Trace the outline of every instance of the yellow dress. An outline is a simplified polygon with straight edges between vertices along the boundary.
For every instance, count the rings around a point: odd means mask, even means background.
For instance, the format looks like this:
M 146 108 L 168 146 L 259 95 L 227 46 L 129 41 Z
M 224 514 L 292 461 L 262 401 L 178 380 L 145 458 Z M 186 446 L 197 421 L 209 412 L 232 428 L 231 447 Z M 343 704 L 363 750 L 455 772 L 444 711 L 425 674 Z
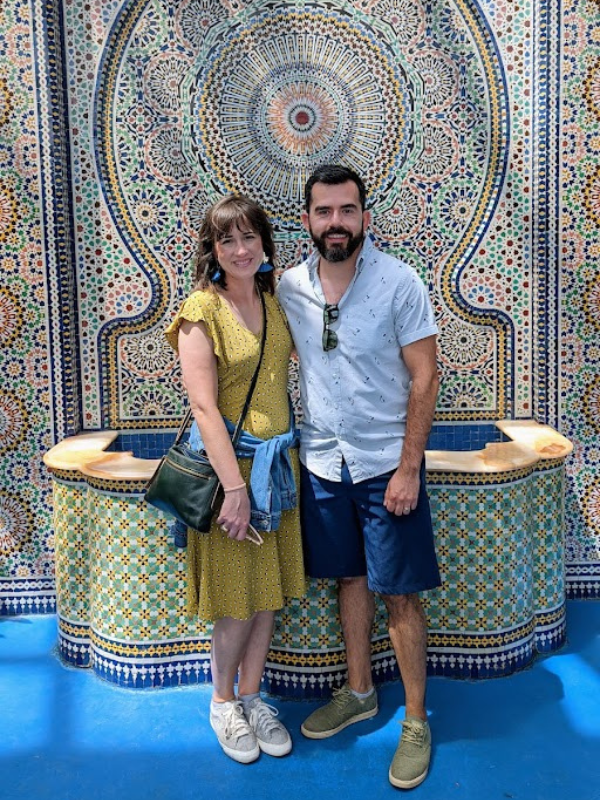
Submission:
M 214 520 L 209 534 L 200 534 L 188 528 L 187 564 L 188 610 L 203 620 L 215 620 L 226 616 L 248 620 L 256 611 L 281 609 L 286 598 L 302 596 L 306 591 L 298 508 L 283 512 L 279 530 L 263 533 L 264 545 L 258 546 L 248 541 L 238 542 L 227 537 Z M 177 350 L 179 328 L 183 320 L 194 322 L 202 321 L 213 342 L 218 374 L 218 405 L 222 414 L 235 423 L 240 415 L 259 356 L 261 339 L 239 323 L 228 305 L 216 292 L 196 291 L 185 302 L 166 332 L 169 343 Z M 287 397 L 288 365 L 292 342 L 285 317 L 275 297 L 264 293 L 267 315 L 267 334 L 263 360 L 243 429 L 264 440 L 285 432 L 289 429 L 289 407 Z M 249 482 L 251 460 L 239 459 L 240 470 L 245 482 Z M 298 490 L 299 476 L 297 449 L 290 452 Z

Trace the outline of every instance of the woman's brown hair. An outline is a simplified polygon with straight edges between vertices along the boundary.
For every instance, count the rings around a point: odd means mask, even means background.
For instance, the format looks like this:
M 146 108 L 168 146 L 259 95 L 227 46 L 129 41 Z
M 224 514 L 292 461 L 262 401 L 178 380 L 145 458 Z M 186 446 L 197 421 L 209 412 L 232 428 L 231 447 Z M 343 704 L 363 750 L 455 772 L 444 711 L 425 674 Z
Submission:
M 261 206 L 243 195 L 235 194 L 224 197 L 208 209 L 200 230 L 198 252 L 196 262 L 195 289 L 204 290 L 216 285 L 226 289 L 226 277 L 224 271 L 220 269 L 214 253 L 214 243 L 229 233 L 234 226 L 243 231 L 249 228 L 260 235 L 264 251 L 268 262 L 273 265 L 275 250 L 271 223 Z M 256 273 L 255 280 L 260 291 L 274 294 L 275 286 L 274 270 Z M 221 274 L 217 281 L 213 279 L 218 270 Z

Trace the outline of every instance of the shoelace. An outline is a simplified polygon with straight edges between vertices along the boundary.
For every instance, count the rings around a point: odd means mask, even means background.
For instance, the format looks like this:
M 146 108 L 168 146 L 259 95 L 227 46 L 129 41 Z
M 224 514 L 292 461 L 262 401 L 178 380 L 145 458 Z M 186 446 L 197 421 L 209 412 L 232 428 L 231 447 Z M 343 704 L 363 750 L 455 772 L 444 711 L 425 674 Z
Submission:
M 400 723 L 403 728 L 402 739 L 410 743 L 421 746 L 423 744 L 425 736 L 425 728 L 419 725 L 410 720 L 404 720 Z
M 331 702 L 338 706 L 343 707 L 351 696 L 351 691 L 345 685 L 337 689 L 334 689 L 332 695 L 332 700 Z
M 227 738 L 239 738 L 250 733 L 247 720 L 244 715 L 242 705 L 240 701 L 233 701 L 228 709 L 223 712 L 223 719 L 225 734 Z
M 264 727 L 265 732 L 269 733 L 278 728 L 279 724 L 275 719 L 278 715 L 278 709 L 262 701 L 257 703 L 251 708 L 250 715 L 250 724 L 255 730 L 260 727 Z

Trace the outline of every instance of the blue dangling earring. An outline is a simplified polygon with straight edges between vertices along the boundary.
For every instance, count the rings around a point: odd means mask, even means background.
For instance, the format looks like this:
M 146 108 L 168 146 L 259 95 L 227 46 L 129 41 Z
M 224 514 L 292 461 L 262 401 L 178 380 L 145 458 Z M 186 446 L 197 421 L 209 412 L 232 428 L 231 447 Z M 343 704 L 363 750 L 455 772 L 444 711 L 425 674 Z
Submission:
M 217 266 L 216 270 L 210 278 L 211 282 L 216 282 L 221 278 L 221 274 L 219 266 L 217 261 Z
M 263 262 L 259 268 L 257 273 L 265 273 L 273 271 L 273 265 L 269 263 L 266 255 L 263 251 Z

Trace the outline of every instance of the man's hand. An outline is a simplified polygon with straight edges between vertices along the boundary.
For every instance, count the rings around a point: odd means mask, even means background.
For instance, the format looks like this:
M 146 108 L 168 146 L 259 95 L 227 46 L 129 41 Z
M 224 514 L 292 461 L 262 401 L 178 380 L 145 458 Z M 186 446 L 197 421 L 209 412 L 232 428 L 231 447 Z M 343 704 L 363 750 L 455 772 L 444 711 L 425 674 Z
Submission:
M 389 481 L 384 498 L 384 505 L 389 512 L 399 516 L 406 515 L 415 509 L 417 505 L 420 487 L 420 476 L 419 472 L 413 473 L 409 475 L 402 474 L 400 470 L 396 470 Z

